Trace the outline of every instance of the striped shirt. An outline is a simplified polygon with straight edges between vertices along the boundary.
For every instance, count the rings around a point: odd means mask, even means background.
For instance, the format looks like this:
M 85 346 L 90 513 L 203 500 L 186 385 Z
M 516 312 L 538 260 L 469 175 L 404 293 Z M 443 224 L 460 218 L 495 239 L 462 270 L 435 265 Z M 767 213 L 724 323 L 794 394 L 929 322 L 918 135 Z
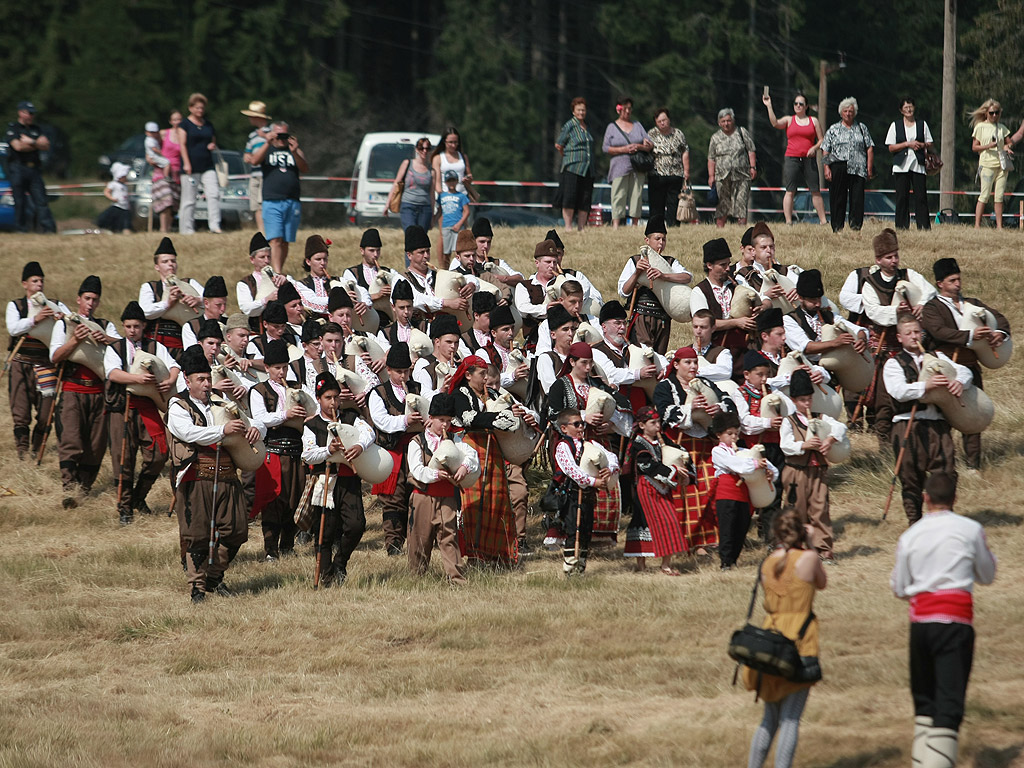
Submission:
M 574 117 L 568 120 L 563 126 L 556 143 L 564 148 L 561 170 L 570 172 L 580 176 L 592 176 L 592 156 L 594 139 L 590 132 Z

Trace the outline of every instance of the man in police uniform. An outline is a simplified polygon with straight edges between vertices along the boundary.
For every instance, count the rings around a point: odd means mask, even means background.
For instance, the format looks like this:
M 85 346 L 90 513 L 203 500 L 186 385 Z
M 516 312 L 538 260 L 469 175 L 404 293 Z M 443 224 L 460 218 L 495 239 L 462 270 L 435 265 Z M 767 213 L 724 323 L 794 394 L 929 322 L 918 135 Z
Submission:
M 7 169 L 15 204 L 15 224 L 19 232 L 34 231 L 36 221 L 42 232 L 56 233 L 55 222 L 49 209 L 41 169 L 40 152 L 50 149 L 50 141 L 34 122 L 36 108 L 31 101 L 23 101 L 18 104 L 18 119 L 8 125 L 4 138 L 9 147 Z M 35 221 L 30 223 L 26 204 L 30 196 L 33 204 Z

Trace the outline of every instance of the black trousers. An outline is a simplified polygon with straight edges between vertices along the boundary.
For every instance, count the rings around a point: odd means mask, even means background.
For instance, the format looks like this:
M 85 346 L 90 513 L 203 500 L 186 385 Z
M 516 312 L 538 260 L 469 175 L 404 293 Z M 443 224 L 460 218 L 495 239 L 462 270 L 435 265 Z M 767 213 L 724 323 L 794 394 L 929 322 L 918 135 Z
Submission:
M 36 224 L 45 233 L 56 233 L 56 226 L 50 209 L 41 170 L 38 166 L 30 167 L 18 162 L 11 162 L 8 166 L 8 174 L 15 206 L 15 224 L 18 232 L 35 232 Z
M 589 489 L 584 489 L 581 495 L 578 488 L 574 489 L 570 488 L 567 492 L 568 498 L 567 510 L 563 519 L 565 538 L 563 553 L 566 560 L 575 557 L 575 547 L 577 531 L 577 512 L 579 516 L 579 537 L 580 559 L 584 565 L 589 554 L 597 496 L 596 491 Z
M 914 212 L 917 229 L 930 230 L 930 221 L 926 191 L 926 174 L 908 172 L 906 173 L 893 173 L 896 209 L 895 218 L 895 228 L 900 229 L 909 229 L 910 217 L 910 196 L 912 191 L 914 198 Z
M 933 727 L 958 730 L 963 718 L 966 690 L 972 664 L 975 633 L 972 626 L 964 624 L 926 623 L 912 623 L 910 631 L 910 652 L 909 657 L 911 688 L 916 716 L 925 716 L 933 718 Z
M 721 499 L 716 501 L 716 507 L 719 529 L 719 552 L 721 564 L 725 566 L 733 566 L 740 556 L 751 521 L 751 509 L 749 503 L 730 499 Z M 725 475 L 725 482 L 732 482 L 731 478 Z
M 679 195 L 682 188 L 683 178 L 678 176 L 659 176 L 648 173 L 649 209 L 651 216 L 662 213 L 668 226 L 677 226 L 676 213 Z
M 847 213 L 847 206 L 849 202 L 849 221 L 851 229 L 860 230 L 863 224 L 864 210 L 864 196 L 866 179 L 862 177 L 847 172 L 847 163 L 843 161 L 837 161 L 830 164 L 831 179 L 829 183 L 831 224 L 834 233 L 844 229 Z
M 769 544 L 774 541 L 772 526 L 775 518 L 781 510 L 783 493 L 784 489 L 781 480 L 782 469 L 785 464 L 785 455 L 782 451 L 779 443 L 764 443 L 765 458 L 780 471 L 780 479 L 776 484 L 776 496 L 771 506 L 758 510 L 758 535 L 764 543 Z

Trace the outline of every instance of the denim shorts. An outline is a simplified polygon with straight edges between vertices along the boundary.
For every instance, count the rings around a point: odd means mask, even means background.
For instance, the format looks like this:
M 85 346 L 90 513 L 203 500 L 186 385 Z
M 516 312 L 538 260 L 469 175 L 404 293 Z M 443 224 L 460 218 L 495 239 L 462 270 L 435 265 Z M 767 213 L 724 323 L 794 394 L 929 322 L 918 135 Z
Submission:
M 265 236 L 267 240 L 281 239 L 289 243 L 295 242 L 301 218 L 301 203 L 297 200 L 263 200 L 262 207 Z

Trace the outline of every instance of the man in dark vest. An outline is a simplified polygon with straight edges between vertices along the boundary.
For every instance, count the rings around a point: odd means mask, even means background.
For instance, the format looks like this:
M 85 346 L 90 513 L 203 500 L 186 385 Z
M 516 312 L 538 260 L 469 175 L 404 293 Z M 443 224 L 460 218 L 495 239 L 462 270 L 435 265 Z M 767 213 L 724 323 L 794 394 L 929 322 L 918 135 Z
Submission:
M 207 280 L 203 288 L 203 314 L 182 326 L 182 341 L 185 349 L 198 342 L 197 333 L 203 322 L 207 320 L 214 320 L 222 323 L 226 321 L 225 313 L 227 304 L 227 290 L 223 276 L 214 275 Z
M 823 352 L 851 344 L 858 354 L 862 354 L 867 347 L 868 331 L 844 319 L 835 312 L 832 303 L 825 299 L 820 270 L 812 269 L 801 272 L 796 281 L 798 302 L 793 311 L 784 316 L 787 346 L 792 350 L 802 352 L 811 362 L 817 362 Z M 836 339 L 822 342 L 822 326 L 831 324 L 839 326 L 844 330 Z
M 734 366 L 738 366 L 748 346 L 748 333 L 756 330 L 756 320 L 752 317 L 731 318 L 730 314 L 735 284 L 727 275 L 731 259 L 731 252 L 724 238 L 717 238 L 705 243 L 703 247 L 703 267 L 707 276 L 693 288 L 690 301 L 691 316 L 702 310 L 710 310 L 715 320 L 714 344 L 730 350 L 734 361 Z
M 529 279 L 516 285 L 514 292 L 514 302 L 523 319 L 523 336 L 529 349 L 533 349 L 536 345 L 538 337 L 538 328 L 546 316 L 547 308 L 550 302 L 545 289 L 550 281 L 556 276 L 557 256 L 554 243 L 549 240 L 544 240 L 536 245 L 534 255 L 536 271 Z
M 390 300 L 393 287 L 399 276 L 394 270 L 381 266 L 380 261 L 383 244 L 378 230 L 373 227 L 364 231 L 359 244 L 360 262 L 347 268 L 343 274 L 343 278 L 354 282 L 369 295 L 372 305 L 382 299 L 386 302 Z M 385 311 L 379 312 L 382 329 L 391 323 L 391 318 Z M 380 277 L 380 286 L 375 286 L 375 282 Z M 356 307 L 357 314 L 360 309 Z
M 261 333 L 261 316 L 268 302 L 277 300 L 277 289 L 289 279 L 284 275 L 274 274 L 272 268 L 269 275 L 265 272 L 269 267 L 271 249 L 262 232 L 256 232 L 251 238 L 249 246 L 249 258 L 253 271 L 236 284 L 236 298 L 240 311 L 248 316 L 250 330 L 254 333 Z M 265 281 L 270 281 L 269 290 L 263 297 L 256 298 Z
M 413 325 L 421 329 L 439 312 L 448 309 L 464 312 L 468 306 L 468 297 L 475 291 L 475 286 L 466 285 L 460 292 L 460 298 L 441 300 L 434 293 L 436 270 L 429 267 L 430 249 L 430 240 L 425 230 L 415 224 L 405 230 L 405 248 L 409 266 L 402 278 L 412 286 L 414 297 L 413 302 L 415 310 L 413 318 Z
M 148 322 L 144 338 L 155 340 L 163 344 L 173 356 L 179 355 L 183 347 L 181 325 L 177 322 L 163 317 L 175 304 L 180 303 L 187 306 L 198 316 L 202 310 L 201 304 L 204 287 L 192 278 L 177 278 L 178 265 L 176 251 L 170 237 L 163 237 L 153 256 L 155 270 L 159 276 L 158 280 L 143 283 L 140 289 L 138 301 L 144 312 Z M 197 296 L 186 295 L 178 286 L 169 284 L 170 279 L 189 284 Z

